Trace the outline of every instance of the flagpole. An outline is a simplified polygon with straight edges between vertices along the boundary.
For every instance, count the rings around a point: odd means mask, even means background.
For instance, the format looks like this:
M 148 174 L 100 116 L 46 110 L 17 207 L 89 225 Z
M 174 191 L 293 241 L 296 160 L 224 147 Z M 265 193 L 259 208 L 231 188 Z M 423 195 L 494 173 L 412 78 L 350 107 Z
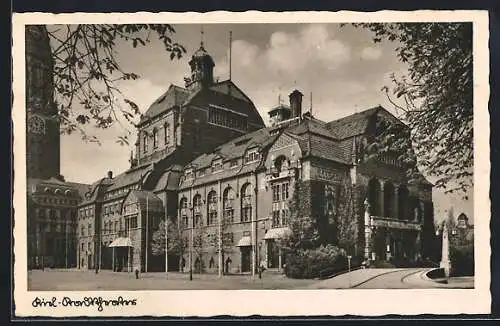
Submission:
M 165 211 L 165 269 L 166 277 L 168 274 L 168 225 L 167 206 L 167 194 L 165 191 L 165 199 L 164 203 Z
M 232 31 L 230 31 L 229 34 L 229 80 L 231 80 L 232 76 Z
M 146 194 L 146 241 L 145 248 L 146 246 L 145 259 L 145 271 L 147 274 L 148 268 L 148 244 L 149 240 L 148 236 L 149 222 L 149 214 L 148 199 L 149 195 L 147 194 Z

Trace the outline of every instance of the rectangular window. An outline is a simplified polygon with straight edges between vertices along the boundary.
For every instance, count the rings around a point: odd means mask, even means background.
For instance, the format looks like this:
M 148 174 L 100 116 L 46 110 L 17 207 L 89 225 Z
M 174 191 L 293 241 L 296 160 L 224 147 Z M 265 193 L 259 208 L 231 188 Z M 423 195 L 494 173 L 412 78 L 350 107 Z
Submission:
M 153 132 L 153 147 L 156 148 L 157 148 L 158 144 L 158 133 L 156 129 L 154 129 Z
M 182 225 L 184 228 L 188 227 L 188 223 L 189 219 L 187 215 L 184 215 L 182 218 L 183 225 Z
M 214 172 L 221 171 L 223 168 L 222 160 L 216 160 L 218 161 L 214 161 L 212 165 L 212 172 Z
M 239 114 L 223 108 L 211 106 L 210 105 L 209 110 L 208 122 L 222 127 L 234 129 L 242 131 L 247 131 L 248 127 L 247 116 L 242 114 Z
M 287 200 L 289 197 L 289 184 L 287 183 L 283 183 L 281 187 L 281 200 Z
M 209 211 L 209 216 L 208 221 L 210 226 L 211 225 L 216 224 L 217 220 L 217 211 L 211 211 L 210 213 Z
M 228 246 L 233 245 L 234 241 L 234 234 L 232 233 L 225 233 L 223 236 L 223 242 L 225 246 Z
M 276 210 L 274 211 L 273 212 L 272 227 L 279 227 L 280 225 L 280 211 L 278 210 Z
M 243 222 L 247 222 L 251 221 L 252 210 L 252 206 L 242 207 L 241 220 Z
M 84 236 L 85 234 L 85 230 L 84 226 L 81 226 L 81 236 Z
M 170 125 L 166 124 L 164 126 L 164 139 L 165 145 L 168 145 L 170 136 L 170 131 L 169 126 Z
M 225 209 L 223 215 L 224 213 L 224 222 L 227 223 L 233 223 L 234 221 L 234 210 L 232 209 Z
M 145 133 L 143 136 L 143 153 L 147 153 L 148 149 L 148 135 Z
M 275 184 L 272 186 L 273 194 L 273 202 L 276 202 L 280 200 L 280 184 Z
M 238 160 L 236 159 L 230 161 L 230 165 L 231 169 L 233 167 L 237 167 L 238 165 Z
M 137 217 L 132 217 L 130 223 L 131 224 L 130 227 L 133 228 L 137 228 L 138 226 L 137 221 Z

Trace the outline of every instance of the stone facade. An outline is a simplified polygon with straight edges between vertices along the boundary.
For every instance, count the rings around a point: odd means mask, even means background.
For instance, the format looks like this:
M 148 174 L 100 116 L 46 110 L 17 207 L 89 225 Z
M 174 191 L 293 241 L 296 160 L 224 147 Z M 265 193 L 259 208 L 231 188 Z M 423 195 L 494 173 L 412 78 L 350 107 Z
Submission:
M 115 176 L 111 172 L 91 185 L 81 187 L 71 205 L 78 205 L 78 214 L 72 219 L 73 260 L 79 269 L 112 269 L 116 271 L 149 271 L 164 270 L 168 257 L 169 270 L 200 271 L 223 273 L 254 273 L 259 265 L 280 271 L 287 262 L 277 243 L 290 231 L 291 201 L 299 184 L 300 215 L 311 216 L 317 223 L 323 243 L 337 242 L 337 235 L 330 232 L 330 224 L 347 200 L 352 201 L 353 210 L 351 218 L 355 220 L 355 242 L 352 254 L 370 260 L 406 259 L 413 262 L 425 253 L 425 240 L 433 225 L 431 186 L 423 177 L 415 182 L 410 182 L 402 165 L 392 157 L 381 157 L 376 161 L 366 159 L 362 149 L 368 145 L 375 128 L 373 121 L 381 118 L 396 124 L 401 123 L 380 106 L 341 119 L 329 122 L 318 120 L 308 112 L 302 114 L 302 94 L 296 89 L 290 95 L 290 105 L 271 109 L 272 126 L 266 128 L 254 104 L 232 81 L 213 82 L 214 62 L 202 45 L 193 55 L 190 62 L 191 74 L 186 80 L 185 88 L 173 85 L 146 110 L 137 126 L 137 139 L 128 170 Z M 153 234 L 159 231 L 160 220 L 169 219 L 180 231 L 184 249 L 181 253 L 169 252 L 167 257 L 152 255 Z M 352 198 L 347 199 L 345 189 L 352 189 Z

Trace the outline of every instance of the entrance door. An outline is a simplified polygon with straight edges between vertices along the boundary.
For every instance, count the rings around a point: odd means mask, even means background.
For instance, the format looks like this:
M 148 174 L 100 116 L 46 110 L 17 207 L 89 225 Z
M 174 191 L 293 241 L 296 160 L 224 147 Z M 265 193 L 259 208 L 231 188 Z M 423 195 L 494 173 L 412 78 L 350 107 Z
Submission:
M 268 252 L 267 258 L 268 264 L 268 268 L 279 268 L 279 251 L 277 246 L 275 240 L 270 240 L 268 241 L 267 254 Z
M 241 272 L 250 272 L 251 268 L 251 264 L 250 260 L 251 254 L 251 247 L 249 246 L 247 247 L 241 247 Z

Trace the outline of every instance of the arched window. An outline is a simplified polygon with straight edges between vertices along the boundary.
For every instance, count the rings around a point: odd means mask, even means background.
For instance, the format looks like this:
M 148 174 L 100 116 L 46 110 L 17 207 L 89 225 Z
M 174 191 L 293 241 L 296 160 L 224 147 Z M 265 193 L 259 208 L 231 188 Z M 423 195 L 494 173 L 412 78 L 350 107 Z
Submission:
M 233 223 L 234 221 L 234 211 L 233 207 L 234 195 L 234 191 L 229 187 L 224 190 L 223 195 L 223 219 L 225 223 Z
M 187 227 L 188 225 L 188 202 L 186 197 L 182 197 L 179 204 L 180 210 L 181 219 L 183 224 L 183 227 Z
M 252 192 L 253 188 L 251 184 L 247 183 L 246 182 L 241 189 L 241 220 L 242 222 L 246 222 L 251 221 L 252 211 Z
M 384 217 L 389 217 L 394 218 L 396 217 L 395 210 L 395 201 L 394 194 L 395 190 L 393 184 L 390 182 L 386 182 L 384 185 L 384 211 L 383 213 Z
M 198 226 L 201 225 L 201 221 L 202 209 L 201 211 L 202 202 L 201 195 L 198 194 L 194 196 L 193 201 L 193 211 L 194 209 L 193 224 L 194 226 Z
M 408 218 L 409 206 L 409 199 L 408 190 L 406 186 L 403 185 L 399 187 L 398 192 L 398 218 L 402 220 L 406 219 Z
M 288 169 L 289 164 L 289 160 L 284 155 L 280 155 L 279 157 L 274 160 L 273 167 L 273 174 L 279 175 L 280 173 L 281 172 L 287 169 Z
M 158 132 L 156 128 L 154 128 L 152 132 L 153 134 L 153 148 L 157 148 L 158 146 Z
M 208 209 L 207 216 L 207 225 L 212 225 L 216 223 L 217 221 L 217 193 L 213 190 L 211 191 L 210 191 L 207 197 L 208 206 L 207 209 Z
M 371 215 L 378 216 L 380 215 L 380 184 L 378 180 L 374 178 L 369 181 L 368 188 L 368 201 L 370 205 L 371 212 Z

